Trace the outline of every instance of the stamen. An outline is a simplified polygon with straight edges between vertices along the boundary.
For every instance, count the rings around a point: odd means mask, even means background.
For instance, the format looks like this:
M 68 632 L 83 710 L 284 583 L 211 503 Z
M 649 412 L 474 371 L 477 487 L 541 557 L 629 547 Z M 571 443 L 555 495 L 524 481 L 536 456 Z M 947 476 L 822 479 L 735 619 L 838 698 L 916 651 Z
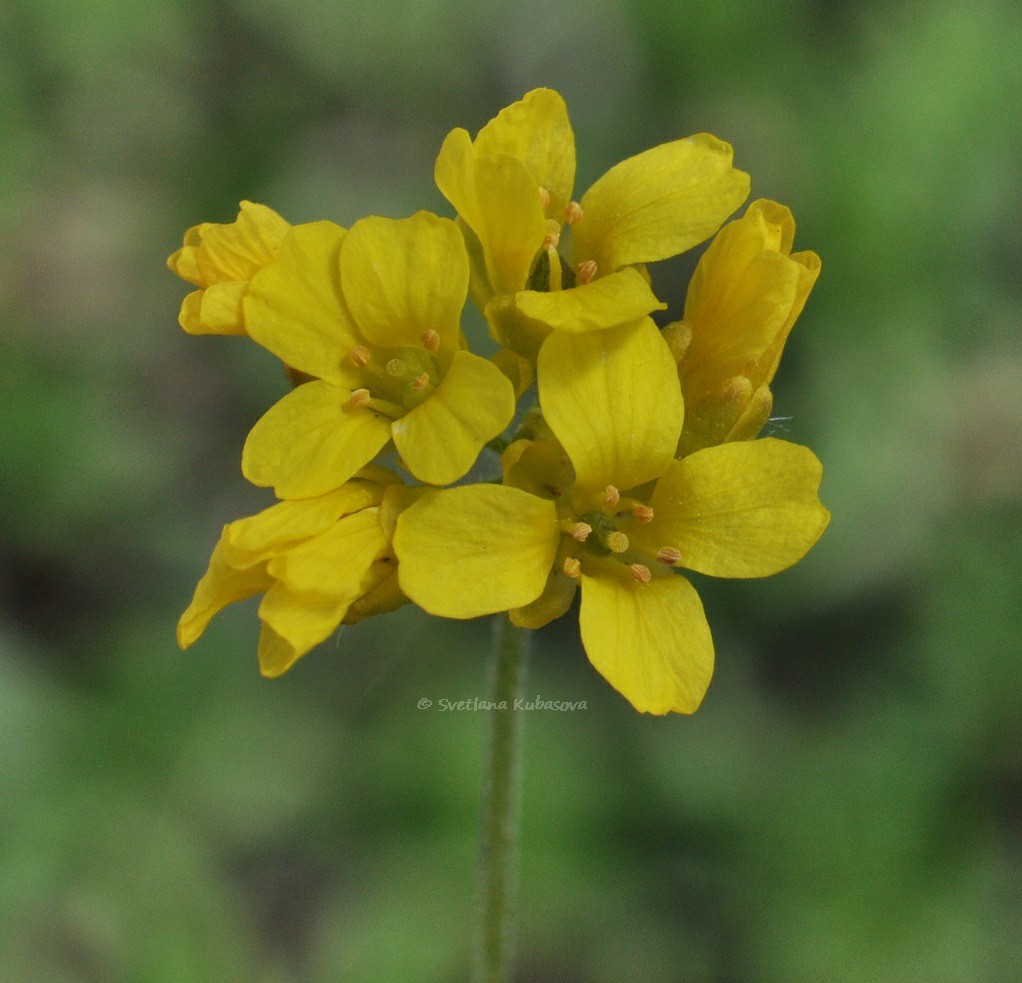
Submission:
M 546 234 L 543 241 L 543 248 L 552 246 L 556 248 L 559 243 L 561 228 L 560 224 L 555 219 L 548 219 L 546 222 Z
M 546 188 L 540 185 L 539 190 L 539 196 L 542 208 L 545 210 L 549 205 L 551 198 L 550 191 Z
M 411 383 L 412 390 L 416 392 L 421 392 L 426 390 L 430 385 L 431 380 L 427 372 L 422 372 L 413 379 Z
M 439 349 L 440 338 L 439 334 L 433 329 L 429 329 L 423 333 L 421 340 L 425 348 L 431 352 L 435 352 Z
M 679 562 L 682 553 L 676 548 L 666 546 L 659 549 L 656 555 L 659 562 L 669 565 Z
M 620 492 L 614 485 L 609 485 L 606 487 L 604 499 L 606 504 L 612 507 L 617 505 L 620 500 Z
M 577 270 L 577 280 L 583 284 L 587 284 L 592 281 L 596 274 L 597 270 L 597 266 L 596 262 L 592 260 L 588 260 L 578 265 Z
M 613 531 L 606 536 L 606 546 L 612 553 L 619 554 L 623 553 L 628 550 L 630 543 L 627 535 L 619 531 Z
M 583 211 L 579 203 L 571 200 L 567 205 L 565 211 L 565 221 L 570 225 L 575 223 L 582 217 Z
M 354 409 L 368 404 L 371 398 L 371 394 L 369 390 L 364 388 L 360 388 L 352 391 L 351 395 L 347 404 L 348 408 Z
M 350 361 L 356 366 L 361 368 L 368 364 L 371 359 L 371 351 L 363 345 L 356 345 L 349 354 Z
M 401 358 L 393 358 L 387 362 L 386 369 L 391 376 L 398 377 L 405 375 L 407 372 L 407 365 Z
M 640 524 L 646 524 L 653 520 L 654 516 L 654 510 L 647 505 L 641 503 L 637 503 L 632 506 L 632 514 Z
M 645 584 L 649 583 L 652 578 L 652 574 L 648 567 L 638 563 L 635 563 L 630 566 L 631 575 L 638 583 Z
M 562 569 L 564 574 L 574 579 L 578 578 L 581 573 L 581 564 L 579 559 L 571 556 L 565 558 Z
M 585 542 L 593 531 L 592 526 L 584 522 L 578 522 L 574 527 L 571 534 L 574 539 L 579 542 Z

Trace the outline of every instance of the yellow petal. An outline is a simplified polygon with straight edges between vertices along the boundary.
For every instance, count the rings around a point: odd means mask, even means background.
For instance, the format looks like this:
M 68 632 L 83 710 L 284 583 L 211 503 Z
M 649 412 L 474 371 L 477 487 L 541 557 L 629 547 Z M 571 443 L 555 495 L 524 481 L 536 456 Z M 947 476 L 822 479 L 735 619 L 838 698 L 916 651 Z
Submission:
M 576 470 L 577 488 L 584 494 L 605 488 L 609 483 L 627 490 L 661 475 L 673 459 L 683 420 L 683 406 L 674 361 L 667 344 L 649 318 L 614 330 L 581 335 L 554 333 L 540 351 L 538 369 L 540 401 L 545 419 L 567 452 Z
M 475 485 L 428 492 L 399 516 L 393 544 L 397 556 L 400 585 L 407 596 L 433 615 L 456 618 L 470 618 L 527 605 L 541 594 L 556 553 L 560 536 L 554 504 L 514 488 L 491 485 Z
M 269 589 L 259 607 L 259 615 L 263 622 L 263 631 L 260 638 L 259 649 L 260 670 L 264 676 L 275 677 L 287 670 L 295 661 L 331 635 L 339 625 L 349 603 L 331 596 L 295 592 L 286 585 L 278 582 Z
M 343 620 L 343 624 L 355 624 L 366 618 L 396 610 L 409 600 L 400 589 L 395 561 L 390 557 L 383 557 L 375 562 L 370 573 L 371 584 L 363 595 L 356 600 L 348 609 Z
M 692 713 L 699 707 L 713 673 L 714 655 L 712 639 L 699 597 L 690 583 L 681 576 L 656 577 L 644 585 L 633 580 L 622 565 L 623 577 L 610 573 L 582 577 L 580 626 L 583 644 L 591 664 L 639 711 L 662 715 L 669 712 Z
M 230 564 L 222 536 L 212 554 L 208 569 L 197 585 L 192 601 L 180 618 L 177 628 L 177 640 L 181 648 L 187 648 L 201 636 L 213 616 L 229 604 L 265 591 L 273 582 L 266 569 L 266 563 L 240 568 Z
M 281 216 L 265 206 L 243 200 L 236 221 L 228 224 L 203 223 L 188 230 L 183 248 L 170 257 L 168 264 L 174 272 L 200 287 L 208 287 L 224 281 L 246 281 L 275 257 L 290 226 Z
M 512 384 L 515 392 L 516 398 L 520 398 L 531 386 L 535 379 L 535 370 L 532 363 L 508 348 L 501 348 L 491 357 L 492 361 Z
M 590 188 L 582 200 L 583 215 L 573 227 L 577 261 L 594 260 L 600 272 L 609 272 L 629 264 L 651 262 L 674 256 L 689 249 L 710 237 L 747 197 L 750 184 L 748 175 L 732 167 L 733 151 L 729 145 L 706 133 L 654 147 L 614 166 Z
M 253 277 L 243 304 L 248 335 L 291 367 L 340 386 L 359 387 L 359 375 L 347 356 L 361 339 L 342 298 L 340 279 L 340 252 L 345 230 L 329 222 L 318 222 L 294 227 L 284 241 L 277 259 Z
M 521 161 L 509 155 L 477 156 L 468 133 L 462 129 L 455 129 L 446 138 L 436 161 L 435 178 L 438 187 L 479 240 L 484 254 L 490 284 L 499 293 L 514 293 L 524 287 L 533 261 L 546 233 L 546 221 L 540 202 L 538 185 Z
M 310 498 L 338 488 L 375 457 L 390 438 L 390 421 L 375 414 L 364 407 L 349 408 L 350 392 L 318 380 L 300 386 L 282 398 L 258 421 L 247 439 L 242 456 L 242 470 L 247 479 L 257 485 L 273 487 L 280 498 Z
M 582 333 L 610 328 L 645 316 L 654 310 L 663 310 L 667 306 L 658 300 L 641 274 L 637 270 L 629 268 L 567 290 L 547 292 L 523 291 L 515 295 L 514 304 L 522 314 L 554 330 Z
M 450 367 L 439 386 L 426 401 L 393 424 L 393 440 L 408 470 L 420 481 L 438 485 L 451 483 L 464 475 L 471 467 L 483 446 L 503 431 L 514 415 L 515 397 L 511 383 L 492 362 L 465 351 L 457 351 Z
M 504 109 L 478 133 L 474 144 L 476 155 L 504 154 L 521 160 L 536 183 L 551 194 L 547 214 L 555 217 L 562 216 L 564 207 L 571 198 L 575 173 L 575 142 L 564 100 L 558 93 L 549 89 L 537 89 L 528 93 L 523 99 Z
M 365 340 L 379 345 L 423 347 L 422 335 L 430 329 L 439 335 L 441 348 L 457 348 L 460 336 L 460 317 L 468 289 L 469 271 L 463 238 L 453 221 L 422 211 L 410 218 L 398 220 L 370 216 L 353 224 L 341 247 L 341 283 L 346 303 Z
M 334 491 L 314 498 L 283 501 L 253 516 L 236 521 L 224 528 L 223 540 L 232 563 L 239 566 L 248 566 L 267 561 L 283 549 L 324 532 L 342 516 L 379 504 L 383 496 L 383 489 L 378 485 L 361 481 L 351 481 Z
M 269 563 L 269 573 L 294 591 L 319 594 L 349 604 L 362 593 L 362 584 L 371 565 L 388 547 L 388 540 L 381 527 L 377 508 L 368 508 L 343 517 L 317 536 L 279 553 Z
M 772 437 L 754 441 L 729 443 L 703 449 L 673 464 L 659 481 L 650 501 L 656 519 L 634 533 L 648 548 L 673 547 L 681 552 L 680 566 L 714 576 L 738 578 L 768 576 L 795 564 L 818 541 L 830 518 L 817 496 L 823 468 L 814 454 L 806 448 Z
M 527 605 L 510 610 L 508 614 L 512 623 L 521 628 L 538 629 L 563 615 L 569 610 L 578 588 L 578 580 L 568 576 L 562 571 L 565 558 L 579 545 L 567 537 L 562 537 L 554 562 L 548 574 L 546 583 L 540 596 Z

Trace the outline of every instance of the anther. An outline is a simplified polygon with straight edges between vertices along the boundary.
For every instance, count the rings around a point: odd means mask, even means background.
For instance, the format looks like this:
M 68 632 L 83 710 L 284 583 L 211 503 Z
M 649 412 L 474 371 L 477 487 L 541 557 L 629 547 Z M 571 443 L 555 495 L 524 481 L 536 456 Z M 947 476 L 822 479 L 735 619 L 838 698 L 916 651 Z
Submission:
M 647 505 L 640 503 L 635 503 L 632 508 L 632 514 L 640 524 L 646 524 L 653 520 L 654 516 L 654 510 Z
M 364 388 L 360 388 L 352 391 L 351 395 L 347 404 L 348 408 L 354 409 L 368 404 L 371 398 L 371 394 L 369 390 Z
M 650 582 L 652 578 L 652 574 L 648 567 L 638 563 L 635 563 L 630 565 L 630 571 L 632 576 L 638 583 L 645 584 Z
M 679 562 L 682 553 L 676 548 L 666 546 L 659 549 L 656 555 L 659 562 L 669 565 Z
M 581 564 L 579 559 L 571 556 L 565 558 L 562 569 L 564 574 L 574 579 L 579 577 L 581 573 Z
M 587 284 L 592 281 L 596 274 L 597 270 L 597 263 L 591 259 L 578 265 L 577 270 L 577 280 L 583 284 Z
M 579 203 L 571 200 L 567 205 L 565 211 L 565 220 L 569 225 L 575 223 L 582 217 L 583 211 Z
M 613 531 L 608 534 L 606 538 L 606 546 L 612 553 L 619 554 L 623 553 L 628 550 L 630 543 L 627 535 L 619 531 Z
M 439 334 L 433 329 L 429 329 L 423 333 L 421 339 L 424 347 L 431 352 L 435 352 L 439 349 L 440 338 Z
M 416 392 L 421 392 L 428 388 L 430 384 L 430 378 L 427 372 L 423 372 L 419 374 L 412 380 L 411 385 L 412 390 Z
M 368 364 L 371 359 L 371 351 L 363 345 L 356 345 L 349 354 L 350 361 L 357 367 L 363 367 Z
M 540 185 L 539 190 L 539 196 L 542 208 L 545 210 L 549 205 L 551 198 L 550 191 L 546 188 Z
M 549 247 L 558 247 L 561 231 L 561 225 L 554 219 L 548 219 L 546 222 L 546 234 L 543 241 L 544 248 Z
M 407 366 L 405 362 L 399 358 L 392 358 L 387 362 L 386 369 L 390 376 L 399 377 L 407 373 Z
M 604 500 L 607 505 L 612 507 L 617 505 L 620 500 L 620 492 L 614 485 L 608 485 L 605 491 Z
M 591 526 L 587 523 L 583 522 L 578 522 L 574 527 L 571 534 L 574 539 L 579 542 L 585 542 L 593 531 Z

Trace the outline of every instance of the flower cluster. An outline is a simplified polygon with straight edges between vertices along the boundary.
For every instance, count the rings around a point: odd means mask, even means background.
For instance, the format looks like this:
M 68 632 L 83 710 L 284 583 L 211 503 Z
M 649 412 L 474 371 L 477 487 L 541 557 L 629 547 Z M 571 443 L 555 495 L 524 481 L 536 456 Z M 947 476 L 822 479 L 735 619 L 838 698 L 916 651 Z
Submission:
M 786 339 L 820 271 L 813 252 L 791 253 L 795 224 L 787 207 L 755 200 L 740 218 L 724 224 L 749 196 L 749 176 L 733 167 L 731 147 L 706 133 L 656 146 L 613 167 L 576 201 L 574 139 L 564 101 L 552 90 L 537 89 L 500 113 L 473 138 L 462 128 L 449 133 L 436 160 L 435 182 L 457 213 L 453 220 L 422 211 L 407 219 L 364 218 L 347 230 L 327 221 L 293 226 L 266 207 L 245 202 L 235 223 L 196 225 L 169 261 L 170 269 L 199 288 L 184 300 L 179 321 L 188 332 L 246 335 L 282 360 L 294 387 L 255 424 L 243 449 L 242 470 L 251 483 L 274 488 L 279 504 L 226 527 L 177 631 L 182 647 L 194 643 L 215 613 L 231 602 L 261 593 L 261 672 L 276 676 L 342 625 L 413 601 L 431 614 L 462 619 L 505 611 L 516 625 L 537 629 L 568 611 L 579 589 L 581 641 L 593 666 L 639 710 L 658 714 L 696 710 L 713 674 L 714 647 L 699 597 L 681 568 L 717 577 L 763 577 L 792 566 L 817 542 L 830 517 L 817 498 L 822 466 L 809 449 L 759 434 L 772 410 L 770 386 Z M 663 309 L 645 265 L 677 255 L 713 237 L 688 286 L 683 317 L 661 329 L 650 316 Z M 469 351 L 460 316 L 469 293 L 500 349 L 489 359 Z M 501 479 L 486 483 L 464 483 L 480 454 L 500 454 Z

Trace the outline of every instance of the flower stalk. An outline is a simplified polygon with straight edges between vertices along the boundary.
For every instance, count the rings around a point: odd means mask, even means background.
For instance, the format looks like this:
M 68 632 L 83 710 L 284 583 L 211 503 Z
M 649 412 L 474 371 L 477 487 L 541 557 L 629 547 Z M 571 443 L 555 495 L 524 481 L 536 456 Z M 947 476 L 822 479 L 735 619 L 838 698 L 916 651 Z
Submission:
M 495 617 L 490 698 L 495 709 L 489 710 L 489 740 L 481 830 L 480 877 L 482 896 L 477 980 L 481 983 L 510 983 L 514 924 L 514 909 L 517 878 L 523 712 L 514 705 L 523 695 L 532 632 L 516 627 L 505 614 Z

